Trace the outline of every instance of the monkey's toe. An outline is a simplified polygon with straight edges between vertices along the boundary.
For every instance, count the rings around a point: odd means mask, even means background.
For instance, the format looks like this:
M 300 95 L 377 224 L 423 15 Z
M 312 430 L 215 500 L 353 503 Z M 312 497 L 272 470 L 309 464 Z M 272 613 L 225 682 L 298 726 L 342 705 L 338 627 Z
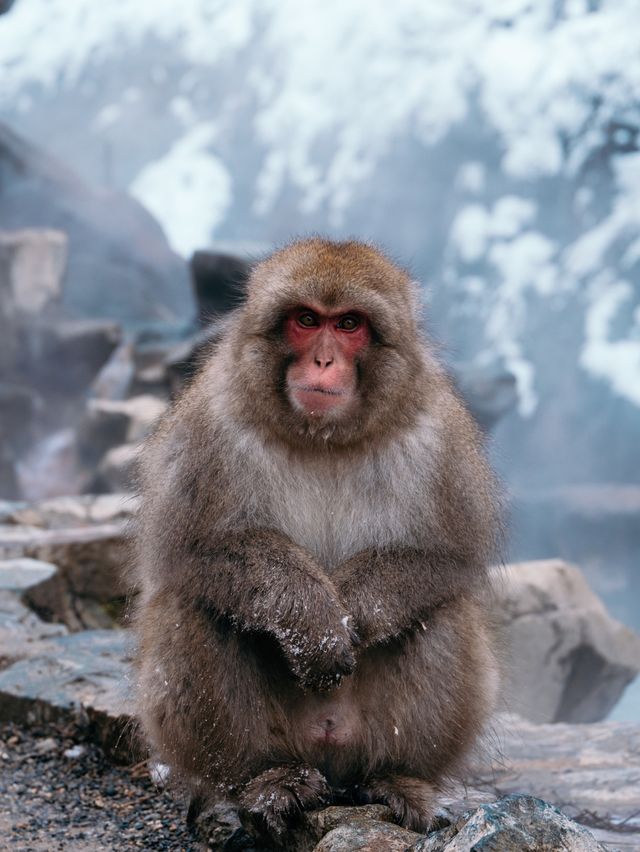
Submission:
M 386 804 L 391 810 L 397 822 L 407 829 L 421 833 L 426 833 L 429 829 L 434 817 L 435 809 L 435 791 L 433 785 L 429 782 L 419 778 L 403 776 L 390 776 L 372 780 L 361 792 L 360 797 L 363 802 Z
M 326 780 L 318 770 L 304 766 L 277 767 L 267 770 L 248 782 L 240 798 L 240 814 L 242 822 L 248 830 L 259 837 L 268 837 L 272 840 L 280 840 L 291 826 L 301 821 L 304 811 L 322 807 L 329 801 L 330 791 Z

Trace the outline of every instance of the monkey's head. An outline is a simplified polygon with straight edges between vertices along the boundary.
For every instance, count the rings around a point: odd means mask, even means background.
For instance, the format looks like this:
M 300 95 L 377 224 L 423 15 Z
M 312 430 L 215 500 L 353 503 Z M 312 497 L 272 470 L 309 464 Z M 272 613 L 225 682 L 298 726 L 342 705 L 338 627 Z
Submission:
M 412 423 L 421 405 L 419 376 L 424 367 L 424 344 L 418 331 L 419 300 L 415 286 L 405 273 L 374 248 L 358 242 L 333 242 L 315 238 L 297 242 L 279 251 L 255 267 L 248 284 L 247 298 L 232 327 L 233 361 L 240 368 L 233 381 L 233 404 L 243 419 L 290 443 L 345 446 L 391 433 L 395 429 Z

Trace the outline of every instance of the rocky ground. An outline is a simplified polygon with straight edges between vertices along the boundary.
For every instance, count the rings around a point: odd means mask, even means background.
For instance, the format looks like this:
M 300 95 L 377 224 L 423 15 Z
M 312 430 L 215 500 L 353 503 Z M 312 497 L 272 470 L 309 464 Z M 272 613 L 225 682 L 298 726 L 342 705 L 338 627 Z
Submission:
M 12 725 L 0 726 L 0 848 L 27 852 L 39 850 L 92 850 L 187 850 L 194 847 L 187 831 L 184 802 L 155 785 L 150 777 L 147 763 L 123 767 L 110 763 L 99 748 L 90 743 L 78 742 L 72 728 L 39 727 L 29 730 Z
M 538 726 L 503 716 L 485 748 L 483 759 L 474 767 L 474 786 L 455 790 L 443 800 L 438 830 L 425 839 L 392 825 L 387 808 L 332 808 L 314 815 L 304 829 L 295 848 L 331 852 L 350 849 L 451 852 L 477 848 L 471 840 L 491 836 L 491 852 L 514 852 L 518 850 L 573 850 L 579 852 L 640 849 L 640 726 L 603 724 L 587 726 Z M 0 848 L 20 852 L 130 850 L 184 850 L 222 847 L 215 841 L 209 846 L 201 838 L 235 836 L 226 849 L 256 851 L 225 811 L 197 827 L 200 840 L 186 829 L 186 798 L 178 791 L 162 787 L 157 771 L 145 761 L 116 766 L 100 749 L 85 738 L 86 731 L 73 725 L 23 727 L 7 724 L 0 726 Z M 538 799 L 511 796 L 515 791 L 545 798 L 562 807 L 565 817 Z

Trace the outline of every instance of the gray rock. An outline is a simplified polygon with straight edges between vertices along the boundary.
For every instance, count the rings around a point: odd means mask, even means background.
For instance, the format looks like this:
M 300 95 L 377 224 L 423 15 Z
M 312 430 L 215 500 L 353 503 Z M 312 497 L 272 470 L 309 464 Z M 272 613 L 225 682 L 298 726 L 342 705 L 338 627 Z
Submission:
M 543 799 L 561 808 L 569 817 L 586 826 L 601 840 L 615 838 L 633 844 L 627 848 L 640 848 L 640 805 L 638 780 L 640 776 L 640 723 L 607 722 L 577 725 L 563 724 L 534 724 L 516 716 L 505 714 L 495 720 L 484 747 L 476 758 L 467 775 L 476 789 L 484 791 L 485 801 L 493 801 L 496 796 L 523 793 Z M 470 791 L 466 788 L 460 795 L 467 797 Z M 459 801 L 454 810 L 460 811 Z
M 125 322 L 187 320 L 194 312 L 186 263 L 171 251 L 159 225 L 143 207 L 128 195 L 90 186 L 58 161 L 5 126 L 0 124 L 0 167 L 3 177 L 0 193 L 0 220 L 9 228 L 40 227 L 60 229 L 68 235 L 70 246 L 62 307 L 67 316 L 109 318 Z
M 497 594 L 496 616 L 500 622 L 505 642 L 506 662 L 502 706 L 535 722 L 591 722 L 603 719 L 618 701 L 625 688 L 640 670 L 640 636 L 609 616 L 602 602 L 591 590 L 577 567 L 558 560 L 547 560 L 509 565 L 495 574 Z
M 98 399 L 121 400 L 128 396 L 135 376 L 134 345 L 130 340 L 124 340 L 113 352 L 92 383 L 90 391 L 93 397 Z
M 17 464 L 17 470 L 20 496 L 29 500 L 38 500 L 59 495 L 62 489 L 67 493 L 78 493 L 84 491 L 90 480 L 89 473 L 80 466 L 78 458 L 76 434 L 72 428 L 65 428 L 53 432 L 37 442 L 22 456 Z
M 88 463 L 94 463 L 109 450 L 119 445 L 141 441 L 150 431 L 154 424 L 167 407 L 165 402 L 150 394 L 146 394 L 122 400 L 93 399 L 88 402 L 86 413 L 80 426 L 78 440 L 81 457 Z
M 65 529 L 69 527 L 75 527 L 126 521 L 132 518 L 135 513 L 139 500 L 134 495 L 127 493 L 113 493 L 115 494 L 70 496 L 58 497 L 33 503 L 4 501 L 0 503 L 0 524 L 22 525 L 50 529 Z
M 53 391 L 77 396 L 86 390 L 121 342 L 122 334 L 120 326 L 113 321 L 90 319 L 77 320 L 60 320 L 31 325 L 26 336 L 27 358 L 27 372 L 37 387 L 44 387 L 49 393 Z
M 127 443 L 113 448 L 106 453 L 98 468 L 94 491 L 120 492 L 130 490 L 134 487 L 136 472 L 136 467 L 140 449 L 140 443 Z
M 0 561 L 0 590 L 23 591 L 52 578 L 57 572 L 56 566 L 46 562 L 25 557 Z
M 68 249 L 68 240 L 65 234 L 60 231 L 45 229 L 25 229 L 13 231 L 0 231 L 0 287 L 9 291 L 0 298 L 5 306 L 7 297 L 11 302 L 13 315 L 16 319 L 32 316 L 38 317 L 45 311 L 61 300 L 63 280 L 66 268 Z
M 124 631 L 108 630 L 94 630 L 51 639 L 49 648 L 42 653 L 20 661 L 0 672 L 0 720 L 17 722 L 24 724 L 83 722 L 89 726 L 94 737 L 112 755 L 129 753 L 132 745 L 127 724 L 132 710 L 127 673 L 130 656 L 130 639 Z
M 42 621 L 29 609 L 21 602 L 19 597 L 16 593 L 5 590 L 0 590 L 0 669 L 5 668 L 15 662 L 47 651 L 52 648 L 51 639 L 68 634 L 67 628 L 61 624 L 49 624 Z
M 65 623 L 72 631 L 82 630 L 88 627 L 112 627 L 120 613 L 127 588 L 123 575 L 129 556 L 129 548 L 123 524 L 103 524 L 66 530 L 44 530 L 40 528 L 11 525 L 0 527 L 0 559 L 27 556 L 54 564 L 59 569 L 53 577 L 25 591 L 24 598 L 31 608 L 46 620 Z
M 191 280 L 198 308 L 198 319 L 201 326 L 207 326 L 215 316 L 228 312 L 239 304 L 251 267 L 248 261 L 227 253 L 207 251 L 196 251 L 190 261 Z
M 569 852 L 604 852 L 605 847 L 598 843 L 588 830 L 572 821 L 558 810 L 542 800 L 527 796 L 516 796 L 507 797 L 483 806 L 459 818 L 453 825 L 419 840 L 410 848 L 416 852 L 465 852 L 484 849 L 499 852 L 555 852 L 560 849 Z
M 363 852 L 404 852 L 413 846 L 419 835 L 389 823 L 372 821 L 361 819 L 354 820 L 338 827 L 329 832 L 314 848 L 315 852 L 350 852 L 350 850 L 363 850 Z

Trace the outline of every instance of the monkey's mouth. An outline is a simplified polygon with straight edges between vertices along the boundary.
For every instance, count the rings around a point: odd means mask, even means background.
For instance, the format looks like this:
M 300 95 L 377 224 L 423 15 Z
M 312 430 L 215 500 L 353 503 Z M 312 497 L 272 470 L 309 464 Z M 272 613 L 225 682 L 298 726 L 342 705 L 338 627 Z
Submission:
M 316 418 L 321 417 L 334 417 L 345 408 L 345 405 L 349 399 L 349 394 L 343 389 L 327 387 L 323 387 L 316 385 L 293 385 L 289 391 L 289 399 L 294 408 L 308 417 Z
M 297 385 L 292 388 L 292 390 L 297 393 L 317 393 L 326 395 L 339 397 L 344 395 L 344 391 L 337 389 L 325 388 L 318 386 Z

